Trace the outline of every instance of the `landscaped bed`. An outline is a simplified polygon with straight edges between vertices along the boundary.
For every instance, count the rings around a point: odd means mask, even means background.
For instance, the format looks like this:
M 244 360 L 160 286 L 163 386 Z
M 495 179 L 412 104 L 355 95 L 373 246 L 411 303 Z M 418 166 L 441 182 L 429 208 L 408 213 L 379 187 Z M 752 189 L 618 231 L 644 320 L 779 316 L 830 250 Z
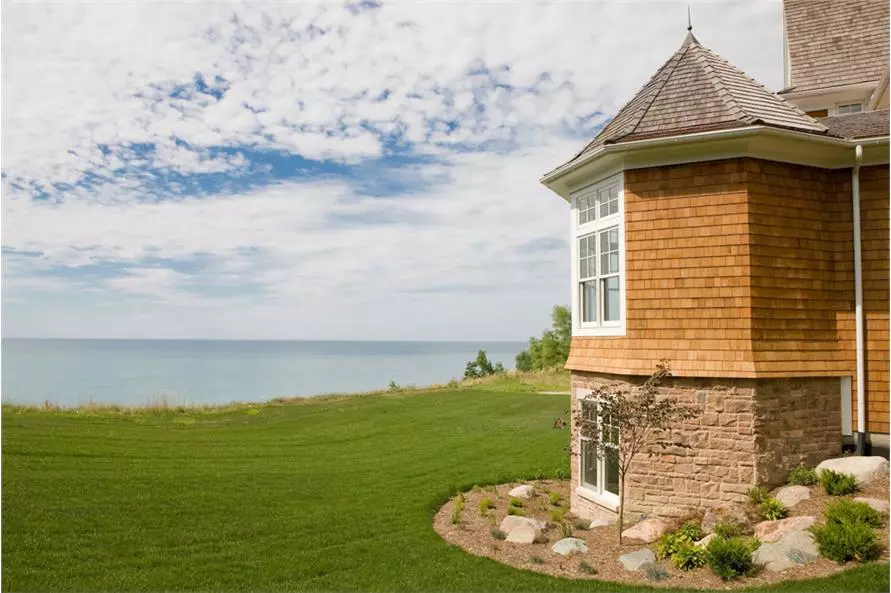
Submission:
M 646 548 L 656 551 L 658 542 L 648 543 L 626 538 L 623 545 L 619 545 L 616 524 L 587 529 L 591 521 L 584 521 L 567 512 L 570 484 L 564 480 L 546 480 L 527 483 L 535 488 L 535 495 L 530 499 L 518 499 L 507 494 L 517 483 L 478 487 L 462 493 L 464 509 L 456 514 L 456 497 L 451 498 L 434 516 L 434 529 L 446 540 L 471 553 L 524 569 L 574 579 L 591 579 L 663 587 L 722 589 L 757 586 L 792 580 L 812 579 L 831 575 L 859 566 L 855 561 L 842 565 L 826 558 L 780 571 L 761 569 L 749 576 L 723 581 L 707 565 L 686 572 L 675 568 L 667 558 L 655 563 L 655 568 L 627 571 L 619 561 L 620 556 Z M 528 544 L 507 542 L 502 538 L 506 535 L 498 529 L 509 512 L 550 523 L 544 532 L 545 541 Z M 827 505 L 843 497 L 829 497 L 818 483 L 809 488 L 811 498 L 800 502 L 788 510 L 788 517 L 816 516 L 820 525 Z M 588 551 L 565 557 L 551 550 L 554 543 L 570 535 L 586 542 Z M 888 500 L 888 475 L 860 488 L 855 496 Z M 878 532 L 878 538 L 882 545 L 881 560 L 887 561 L 889 531 L 887 517 Z M 752 524 L 760 521 L 756 505 L 750 504 L 745 509 L 750 515 Z

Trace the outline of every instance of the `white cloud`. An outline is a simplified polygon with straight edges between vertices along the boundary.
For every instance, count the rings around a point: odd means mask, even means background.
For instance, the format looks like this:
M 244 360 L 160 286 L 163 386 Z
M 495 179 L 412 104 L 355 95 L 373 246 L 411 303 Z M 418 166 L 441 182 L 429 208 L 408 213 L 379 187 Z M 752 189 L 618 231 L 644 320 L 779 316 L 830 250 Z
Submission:
M 538 184 L 537 178 L 572 154 L 584 141 L 566 135 L 592 112 L 613 113 L 683 41 L 686 2 L 494 3 L 398 3 L 354 16 L 335 4 L 276 3 L 244 4 L 215 3 L 17 4 L 3 3 L 4 62 L 3 133 L 3 246 L 42 255 L 4 266 L 4 297 L 15 298 L 15 318 L 4 329 L 18 334 L 235 336 L 379 338 L 523 338 L 545 324 L 551 303 L 568 300 L 568 261 L 565 249 L 535 253 L 522 248 L 534 240 L 565 240 L 566 206 Z M 236 172 L 255 165 L 239 154 L 209 153 L 210 146 L 271 148 L 311 158 L 356 162 L 384 154 L 381 139 L 368 125 L 386 134 L 401 129 L 417 153 L 434 155 L 438 161 L 408 169 L 378 171 L 382 178 L 412 175 L 431 182 L 397 198 L 360 198 L 346 181 L 291 182 L 198 200 L 149 194 L 132 170 L 150 167 L 181 174 Z M 693 15 L 700 40 L 769 86 L 777 87 L 782 79 L 779 1 L 693 4 Z M 106 184 L 51 192 L 52 200 L 33 200 L 27 183 L 46 190 L 54 183 L 75 183 L 87 173 L 104 175 Z M 509 153 L 459 152 L 456 146 L 511 141 Z M 124 272 L 92 281 L 76 273 L 97 265 L 125 268 Z M 194 89 L 196 75 L 210 87 L 226 88 L 221 98 Z M 46 294 L 56 299 L 53 316 L 40 316 Z M 154 152 L 135 152 L 125 147 L 140 143 L 155 144 Z M 70 270 L 63 281 L 45 274 L 50 267 Z M 391 224 L 346 224 L 365 218 Z M 65 298 L 88 291 L 94 300 Z M 112 174 L 128 162 L 128 174 Z

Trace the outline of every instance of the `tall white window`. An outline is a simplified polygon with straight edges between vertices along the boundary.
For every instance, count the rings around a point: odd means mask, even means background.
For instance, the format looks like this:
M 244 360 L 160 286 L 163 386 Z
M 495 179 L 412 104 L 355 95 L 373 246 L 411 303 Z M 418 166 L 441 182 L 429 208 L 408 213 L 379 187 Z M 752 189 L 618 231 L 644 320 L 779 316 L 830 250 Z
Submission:
M 603 417 L 597 401 L 593 399 L 580 399 L 579 403 L 587 425 L 597 431 L 603 444 L 599 449 L 589 437 L 580 436 L 579 441 L 581 470 L 579 476 L 580 493 L 607 503 L 618 504 L 619 488 L 619 478 L 617 450 L 619 439 L 619 430 L 611 424 L 609 417 Z
M 622 184 L 623 180 L 620 174 L 578 191 L 573 198 L 573 231 L 574 235 L 573 260 L 573 330 L 575 335 L 624 335 L 624 210 Z

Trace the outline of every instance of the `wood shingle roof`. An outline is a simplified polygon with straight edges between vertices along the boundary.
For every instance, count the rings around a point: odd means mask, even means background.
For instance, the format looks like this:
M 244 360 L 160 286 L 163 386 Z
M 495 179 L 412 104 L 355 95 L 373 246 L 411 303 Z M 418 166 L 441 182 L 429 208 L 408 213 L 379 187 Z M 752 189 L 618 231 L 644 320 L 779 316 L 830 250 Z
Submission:
M 798 92 L 880 80 L 889 67 L 889 4 L 887 0 L 784 0 L 784 14 L 788 56 L 790 68 L 790 87 L 780 92 Z
M 752 79 L 703 46 L 690 32 L 681 46 L 644 86 L 575 158 L 579 158 L 603 145 L 698 132 L 761 125 L 771 126 L 818 134 L 826 134 L 826 127 Z

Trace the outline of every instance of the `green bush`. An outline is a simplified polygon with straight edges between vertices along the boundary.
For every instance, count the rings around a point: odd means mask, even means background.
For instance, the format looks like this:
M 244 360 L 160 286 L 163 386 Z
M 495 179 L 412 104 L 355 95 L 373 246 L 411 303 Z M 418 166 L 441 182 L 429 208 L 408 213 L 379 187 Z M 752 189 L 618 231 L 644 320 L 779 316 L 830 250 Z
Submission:
M 761 504 L 765 500 L 770 496 L 769 492 L 766 488 L 760 487 L 753 487 L 748 489 L 747 495 L 752 502 L 757 505 Z
M 691 544 L 695 541 L 701 539 L 702 535 L 699 526 L 694 522 L 687 522 L 681 528 L 674 532 L 665 534 L 660 538 L 656 545 L 656 559 L 661 560 L 673 556 L 680 548 L 686 544 Z
M 707 555 L 705 549 L 698 547 L 692 542 L 686 541 L 679 545 L 671 557 L 671 562 L 674 567 L 684 571 L 687 571 L 704 566 L 707 560 Z
M 550 518 L 552 522 L 557 523 L 564 521 L 566 513 L 565 509 L 561 508 L 554 508 L 556 509 L 551 509 L 550 514 Z
M 497 528 L 493 528 L 490 532 L 493 538 L 497 540 L 505 540 L 507 536 L 505 532 Z
M 719 538 L 728 539 L 741 535 L 741 530 L 739 526 L 731 522 L 722 520 L 717 523 L 714 528 L 714 532 Z
M 820 553 L 825 557 L 842 564 L 852 560 L 863 562 L 874 560 L 881 554 L 882 546 L 877 537 L 875 530 L 866 523 L 848 520 L 843 522 L 835 522 L 813 527 L 811 529 Z
M 548 497 L 551 505 L 557 506 L 561 505 L 563 499 L 562 495 L 558 492 L 551 492 Z
M 759 507 L 760 514 L 765 520 L 772 521 L 784 518 L 788 515 L 788 510 L 782 502 L 773 497 L 768 497 L 762 501 Z
M 753 551 L 757 548 L 757 540 L 751 541 L 738 537 L 728 539 L 718 538 L 711 539 L 706 549 L 707 563 L 714 573 L 724 580 L 730 580 L 749 575 L 754 571 L 755 566 L 751 556 Z
M 524 504 L 522 500 L 518 498 L 514 497 L 510 497 L 509 502 L 509 506 L 511 507 L 520 508 L 524 507 Z
M 501 362 L 493 364 L 489 360 L 484 350 L 479 350 L 476 359 L 466 363 L 464 378 L 480 378 L 496 374 L 506 372 Z
M 578 565 L 579 571 L 591 575 L 597 575 L 597 569 L 593 566 L 582 560 Z
M 820 481 L 826 493 L 831 496 L 843 496 L 854 493 L 859 490 L 859 485 L 855 476 L 838 472 L 831 470 L 823 470 L 820 475 Z
M 789 474 L 788 481 L 789 484 L 805 486 L 811 486 L 818 483 L 818 478 L 815 469 L 803 466 L 799 466 Z
M 525 511 L 521 508 L 512 506 L 508 508 L 507 514 L 510 515 L 517 516 L 521 516 L 521 517 L 525 516 Z
M 552 329 L 544 331 L 541 338 L 530 338 L 528 349 L 521 352 L 516 356 L 516 368 L 520 371 L 545 370 L 562 367 L 566 363 L 569 353 L 571 338 L 571 314 L 569 308 L 565 306 L 554 306 L 552 313 Z
M 825 511 L 826 523 L 863 523 L 871 527 L 878 528 L 882 527 L 884 523 L 884 518 L 883 514 L 877 511 L 865 503 L 855 501 L 848 499 L 841 499 L 829 505 Z
M 479 503 L 479 511 L 481 516 L 486 516 L 489 510 L 495 508 L 495 503 L 489 498 L 483 498 Z

